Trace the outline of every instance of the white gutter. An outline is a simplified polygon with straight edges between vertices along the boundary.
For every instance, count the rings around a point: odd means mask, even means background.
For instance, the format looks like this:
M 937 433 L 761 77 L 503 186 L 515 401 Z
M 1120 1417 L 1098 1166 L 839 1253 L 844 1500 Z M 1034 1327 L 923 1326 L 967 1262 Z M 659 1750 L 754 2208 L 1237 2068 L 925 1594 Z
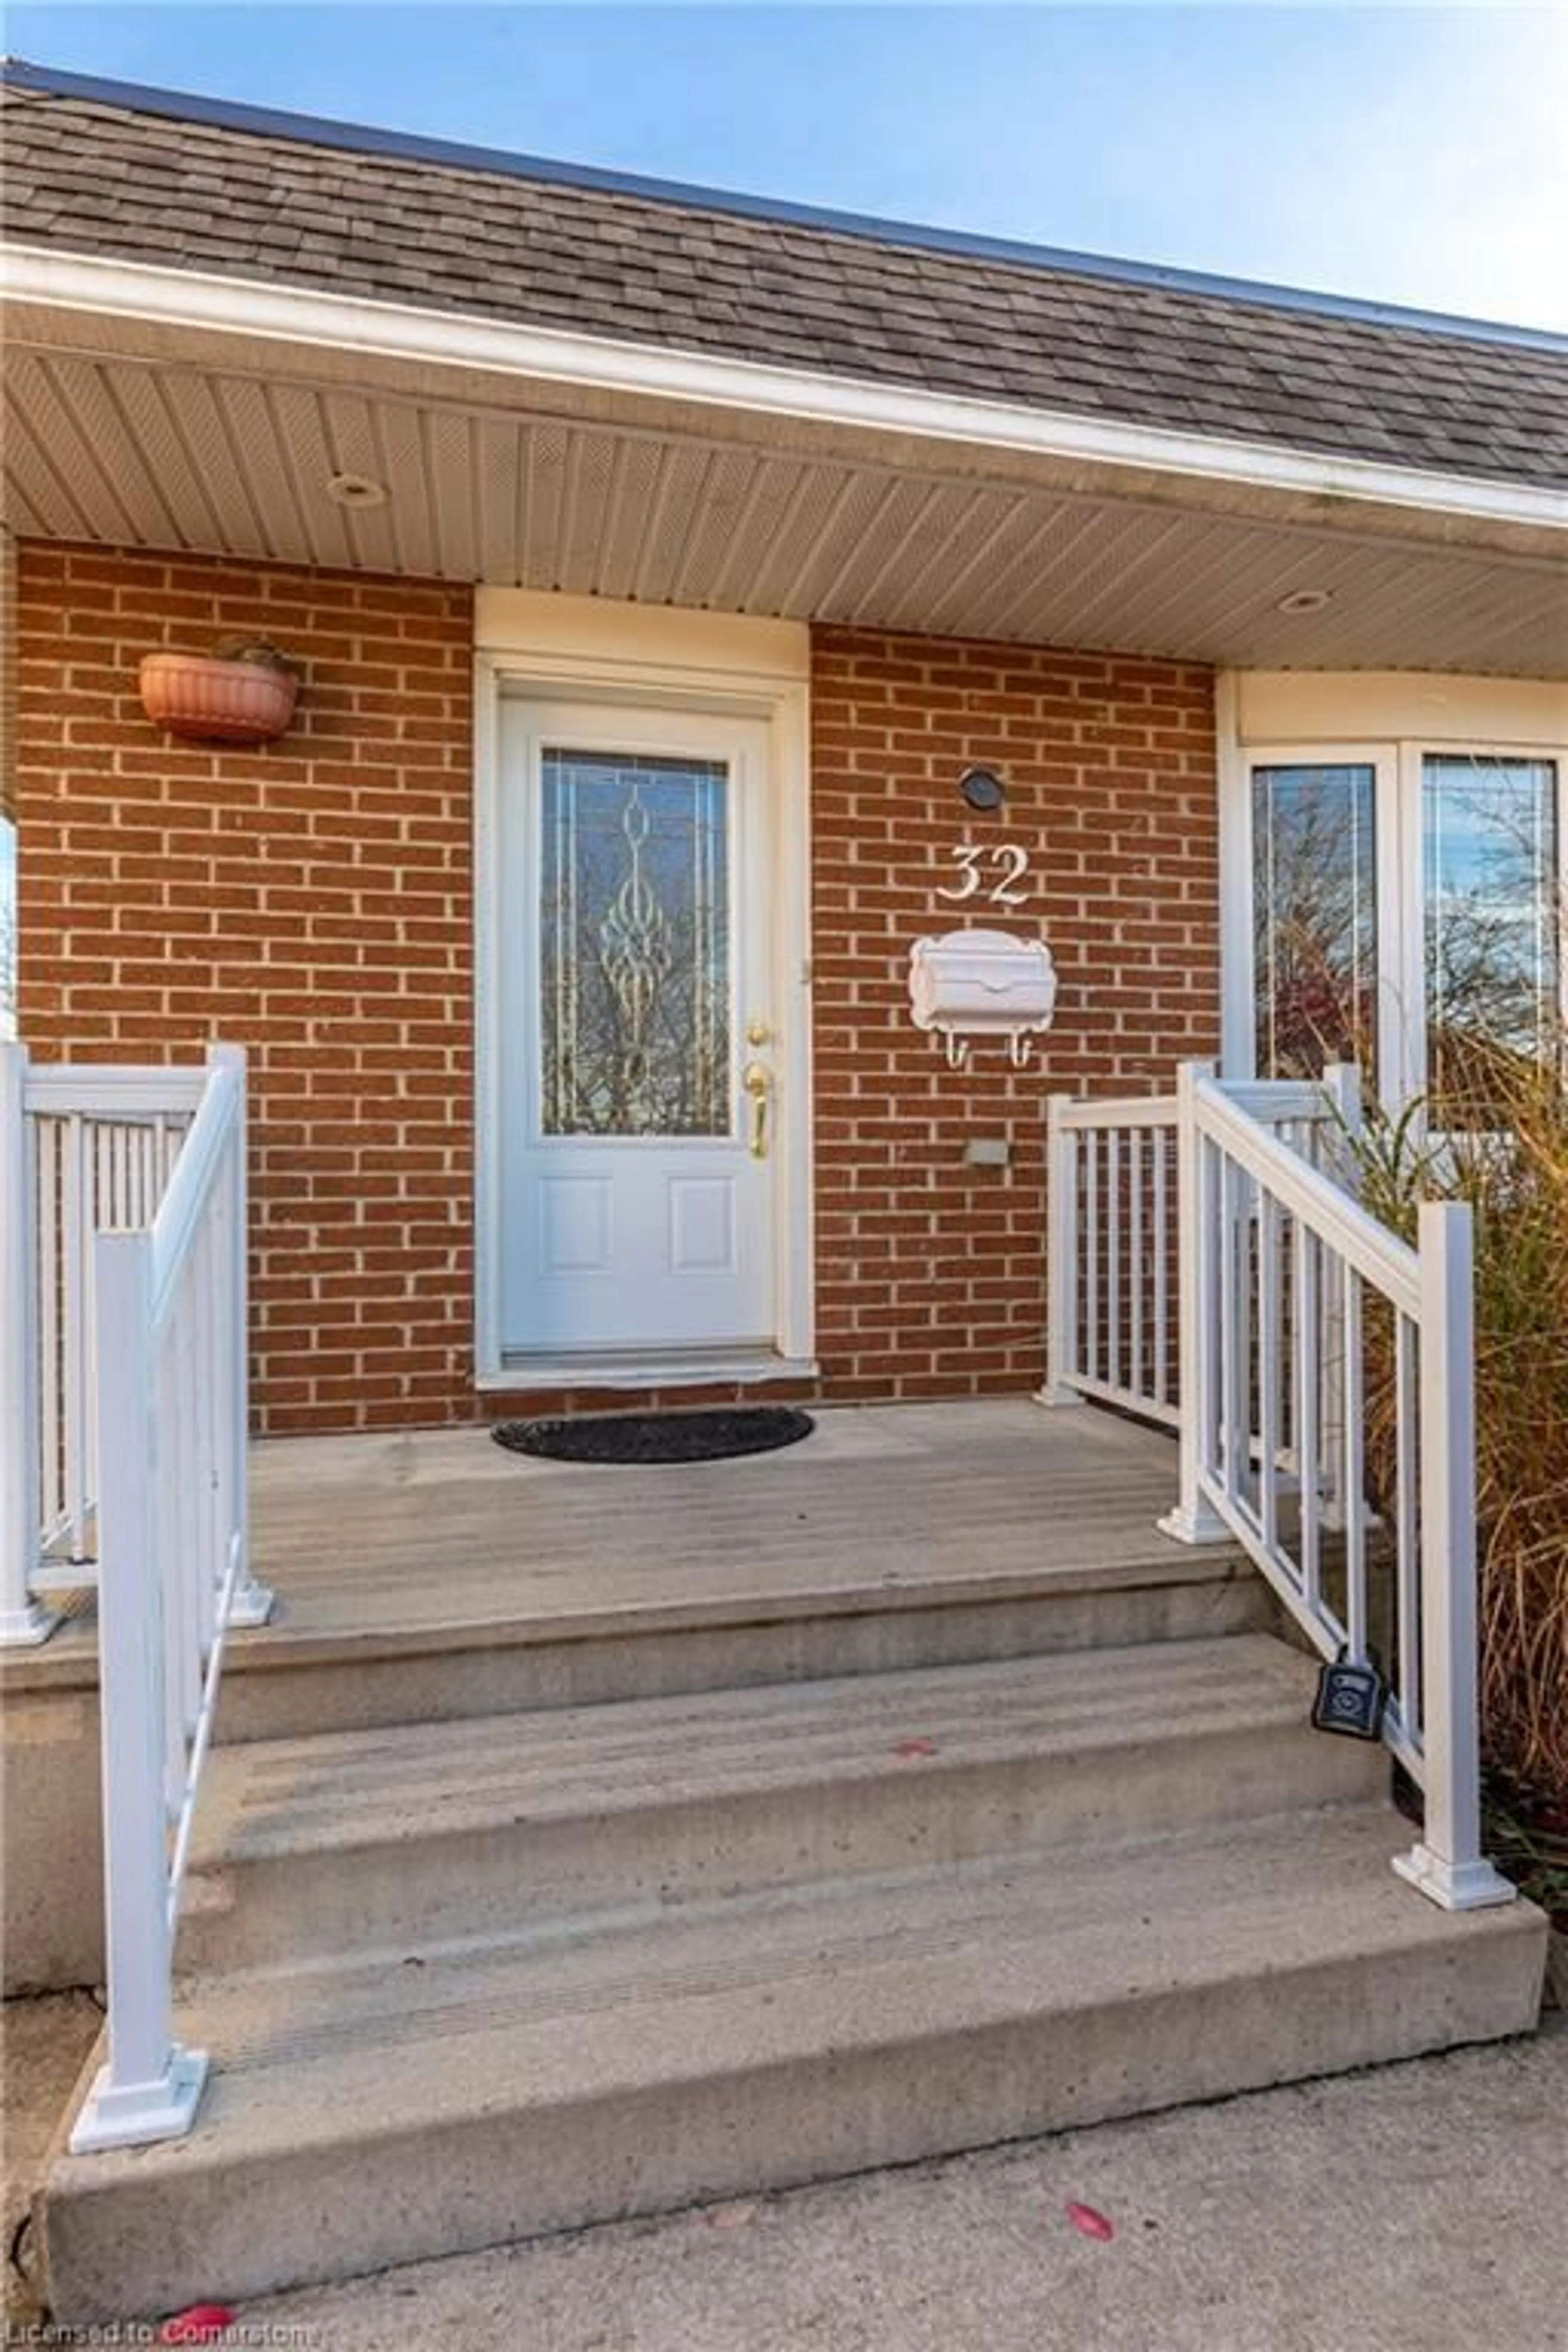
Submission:
M 0 297 L 83 313 L 363 352 L 370 356 L 508 373 L 538 381 L 875 431 L 1278 492 L 1412 509 L 1478 521 L 1568 530 L 1568 491 L 1405 467 L 925 391 L 412 307 L 18 245 L 0 246 Z

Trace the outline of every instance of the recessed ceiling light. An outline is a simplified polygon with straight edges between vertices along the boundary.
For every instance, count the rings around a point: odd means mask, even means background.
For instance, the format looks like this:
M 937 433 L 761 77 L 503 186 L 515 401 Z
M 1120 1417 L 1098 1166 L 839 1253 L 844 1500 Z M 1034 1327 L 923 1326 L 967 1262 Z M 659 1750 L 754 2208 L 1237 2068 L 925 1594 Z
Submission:
M 1302 588 L 1281 597 L 1277 603 L 1277 610 L 1285 614 L 1307 614 L 1323 610 L 1331 601 L 1332 592 L 1322 588 Z
M 341 472 L 329 477 L 326 485 L 327 495 L 335 503 L 347 509 L 369 509 L 383 506 L 389 496 L 386 487 L 370 477 L 352 472 Z

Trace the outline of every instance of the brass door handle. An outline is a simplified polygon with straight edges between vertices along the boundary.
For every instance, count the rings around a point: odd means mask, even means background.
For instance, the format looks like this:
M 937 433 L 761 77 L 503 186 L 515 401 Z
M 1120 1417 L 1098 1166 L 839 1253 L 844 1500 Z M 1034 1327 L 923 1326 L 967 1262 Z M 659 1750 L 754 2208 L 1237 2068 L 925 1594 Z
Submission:
M 756 1060 L 747 1065 L 742 1074 L 742 1087 L 752 1102 L 751 1155 L 757 1160 L 765 1159 L 767 1152 L 767 1114 L 773 1077 L 765 1066 Z

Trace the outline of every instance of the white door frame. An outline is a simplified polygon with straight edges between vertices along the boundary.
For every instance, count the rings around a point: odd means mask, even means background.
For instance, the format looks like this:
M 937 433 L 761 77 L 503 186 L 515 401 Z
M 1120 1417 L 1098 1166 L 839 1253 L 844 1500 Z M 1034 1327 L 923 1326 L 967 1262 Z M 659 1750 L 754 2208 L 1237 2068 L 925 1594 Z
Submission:
M 474 895 L 475 953 L 475 1374 L 479 1391 L 549 1386 L 558 1378 L 606 1386 L 809 1376 L 815 1370 L 810 1014 L 809 749 L 806 632 L 793 627 L 509 591 L 480 592 L 475 683 Z M 499 973 L 502 886 L 498 844 L 502 702 L 515 697 L 683 710 L 766 722 L 778 857 L 773 883 L 778 1215 L 775 1223 L 775 1356 L 738 1368 L 731 1360 L 647 1362 L 603 1374 L 579 1365 L 504 1361 L 499 1316 L 500 1221 L 503 1213 L 499 1108 L 501 1003 Z

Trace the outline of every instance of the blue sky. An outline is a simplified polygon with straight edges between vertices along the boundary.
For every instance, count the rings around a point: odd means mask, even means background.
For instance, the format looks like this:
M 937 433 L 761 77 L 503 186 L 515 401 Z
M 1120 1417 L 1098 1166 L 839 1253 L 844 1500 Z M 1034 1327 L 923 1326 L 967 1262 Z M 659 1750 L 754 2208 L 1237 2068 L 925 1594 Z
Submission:
M 39 62 L 758 193 L 1568 331 L 1568 14 L 1561 8 L 1366 6 L 547 6 L 206 5 L 106 8 L 60 1 L 8 9 L 5 47 Z

